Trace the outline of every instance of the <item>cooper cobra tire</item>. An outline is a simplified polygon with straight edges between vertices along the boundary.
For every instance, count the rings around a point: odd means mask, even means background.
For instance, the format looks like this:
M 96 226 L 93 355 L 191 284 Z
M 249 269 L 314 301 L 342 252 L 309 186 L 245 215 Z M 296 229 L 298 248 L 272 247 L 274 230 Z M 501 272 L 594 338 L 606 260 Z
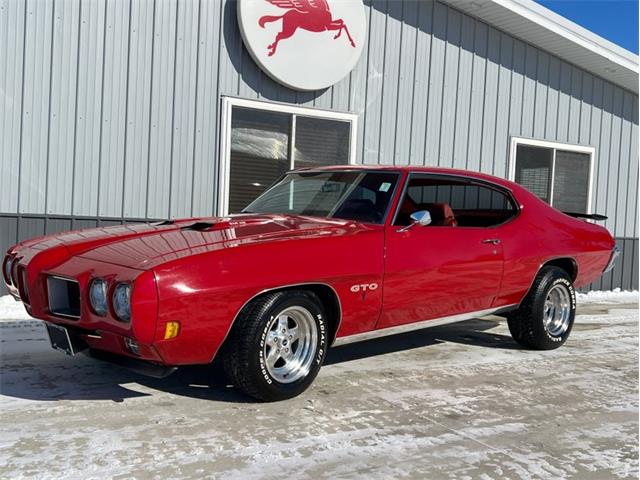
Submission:
M 564 270 L 557 267 L 549 266 L 541 269 L 538 273 L 530 290 L 517 310 L 513 312 L 507 317 L 509 330 L 514 340 L 526 348 L 540 350 L 549 350 L 557 348 L 564 344 L 569 336 L 574 323 L 576 307 L 576 297 L 574 288 L 570 278 Z
M 327 351 L 327 328 L 325 311 L 317 296 L 311 292 L 299 290 L 290 290 L 266 294 L 250 302 L 241 312 L 235 322 L 229 340 L 225 346 L 224 363 L 226 374 L 236 387 L 251 397 L 265 401 L 278 401 L 296 396 L 306 390 L 316 377 L 323 362 Z

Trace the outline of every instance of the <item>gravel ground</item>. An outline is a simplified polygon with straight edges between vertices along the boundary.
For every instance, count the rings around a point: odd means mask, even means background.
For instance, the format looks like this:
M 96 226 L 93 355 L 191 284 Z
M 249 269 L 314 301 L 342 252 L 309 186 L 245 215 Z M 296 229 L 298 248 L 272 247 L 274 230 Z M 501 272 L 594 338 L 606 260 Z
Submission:
M 153 380 L 80 356 L 72 359 L 50 349 L 41 321 L 6 318 L 0 322 L 0 405 L 2 428 L 0 439 L 0 478 L 242 478 L 476 478 L 487 479 L 510 478 L 638 478 L 638 305 L 590 303 L 581 304 L 572 336 L 563 348 L 550 352 L 521 351 L 511 339 L 504 319 L 489 317 L 333 349 L 313 387 L 299 398 L 274 404 L 257 404 L 228 387 L 217 369 L 187 368 L 164 380 Z

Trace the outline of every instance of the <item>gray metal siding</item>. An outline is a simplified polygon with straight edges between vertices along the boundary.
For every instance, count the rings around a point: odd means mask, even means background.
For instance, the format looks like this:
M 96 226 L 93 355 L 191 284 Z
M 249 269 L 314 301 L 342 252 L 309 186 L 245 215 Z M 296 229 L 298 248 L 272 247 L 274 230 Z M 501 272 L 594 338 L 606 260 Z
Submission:
M 617 238 L 637 239 L 638 161 L 638 96 L 442 3 L 427 1 L 364 0 L 369 30 L 363 55 L 354 70 L 337 85 L 320 92 L 294 92 L 275 83 L 257 67 L 244 47 L 236 21 L 235 1 L 192 0 L 0 0 L 0 78 L 2 94 L 0 116 L 0 213 L 91 218 L 161 218 L 212 214 L 215 210 L 218 167 L 219 99 L 223 94 L 359 113 L 357 161 L 368 163 L 454 166 L 505 176 L 507 172 L 510 136 L 532 137 L 596 146 L 592 200 L 594 211 L 610 216 L 605 225 Z M 620 282 L 633 277 L 633 271 L 620 272 Z

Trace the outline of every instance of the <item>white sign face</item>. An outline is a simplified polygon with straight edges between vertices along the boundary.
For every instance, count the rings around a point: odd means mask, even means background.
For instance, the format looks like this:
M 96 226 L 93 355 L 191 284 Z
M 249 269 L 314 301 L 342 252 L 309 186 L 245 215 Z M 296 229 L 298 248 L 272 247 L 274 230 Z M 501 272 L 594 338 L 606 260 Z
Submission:
M 245 45 L 258 65 L 273 79 L 293 89 L 306 91 L 324 89 L 336 83 L 346 76 L 355 66 L 366 42 L 366 17 L 362 0 L 238 0 L 238 21 Z

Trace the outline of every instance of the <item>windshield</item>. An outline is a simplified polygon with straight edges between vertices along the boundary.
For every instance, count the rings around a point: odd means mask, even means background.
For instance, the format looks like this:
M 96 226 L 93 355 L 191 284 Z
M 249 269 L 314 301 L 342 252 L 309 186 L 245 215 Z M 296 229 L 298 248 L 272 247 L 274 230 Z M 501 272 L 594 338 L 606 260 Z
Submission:
M 321 172 L 295 172 L 286 175 L 243 210 L 244 213 L 266 213 L 289 214 L 335 218 L 380 224 L 384 221 L 399 175 L 394 172 L 336 171 L 323 171 Z

